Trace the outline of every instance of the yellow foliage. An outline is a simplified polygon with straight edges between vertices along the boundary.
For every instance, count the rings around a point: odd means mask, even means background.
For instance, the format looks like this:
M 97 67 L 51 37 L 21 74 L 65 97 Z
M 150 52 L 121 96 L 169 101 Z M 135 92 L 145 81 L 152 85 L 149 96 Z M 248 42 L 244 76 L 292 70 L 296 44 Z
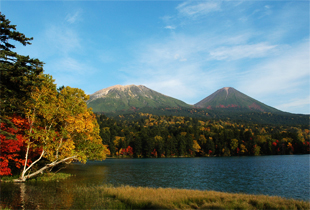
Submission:
M 240 144 L 240 153 L 243 154 L 246 152 L 247 152 L 247 150 L 245 146 L 246 145 Z
M 199 142 L 200 140 L 203 144 L 206 143 L 206 139 L 207 140 L 204 135 L 200 135 L 199 138 Z
M 199 144 L 198 144 L 196 140 L 193 140 L 193 148 L 195 152 L 199 152 L 201 148 Z
M 25 108 L 26 117 L 31 127 L 27 133 L 29 137 L 28 146 L 31 147 L 41 148 L 44 152 L 44 157 L 51 161 L 58 161 L 69 157 L 68 162 L 72 161 L 71 157 L 84 162 L 88 159 L 95 158 L 101 159 L 105 158 L 104 148 L 99 133 L 99 126 L 93 113 L 87 106 L 86 101 L 90 98 L 82 90 L 75 88 L 65 87 L 58 92 L 54 83 L 54 81 L 50 75 L 41 75 L 43 85 L 40 89 L 36 88 L 31 91 L 32 100 L 30 100 L 25 103 L 26 109 Z

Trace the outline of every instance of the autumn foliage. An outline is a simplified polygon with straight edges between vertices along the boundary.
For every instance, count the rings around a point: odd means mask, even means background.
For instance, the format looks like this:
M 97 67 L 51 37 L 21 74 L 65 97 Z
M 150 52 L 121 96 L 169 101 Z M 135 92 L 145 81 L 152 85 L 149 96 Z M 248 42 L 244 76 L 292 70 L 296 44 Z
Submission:
M 217 156 L 272 155 L 305 154 L 309 153 L 309 129 L 302 126 L 281 126 L 265 125 L 216 120 L 199 120 L 191 117 L 175 116 L 161 116 L 145 113 L 134 113 L 113 118 L 102 115 L 97 115 L 97 119 L 100 127 L 100 134 L 104 144 L 108 145 L 112 156 L 125 154 L 125 150 L 129 146 L 133 148 L 133 157 L 167 157 L 180 156 L 184 157 L 205 156 Z M 116 153 L 115 151 L 113 148 L 117 148 Z
M 10 127 L 4 123 L 0 124 L 1 129 L 7 132 L 16 136 L 16 139 L 10 138 L 7 136 L 0 134 L 1 143 L 0 152 L 1 152 L 0 159 L 0 164 L 1 168 L 0 171 L 0 175 L 12 175 L 12 171 L 11 168 L 15 168 L 20 169 L 25 163 L 25 138 L 26 140 L 25 131 L 29 129 L 29 125 L 26 119 L 19 116 L 15 116 L 10 120 L 15 126 L 15 128 Z M 27 162 L 28 166 L 31 162 L 31 159 L 28 159 Z M 32 156 L 36 155 L 35 151 L 33 151 Z
M 67 87 L 63 87 L 57 88 L 52 76 L 43 73 L 43 63 L 37 59 L 31 59 L 27 56 L 18 55 L 17 53 L 12 51 L 15 47 L 10 41 L 24 45 L 29 45 L 32 38 L 28 38 L 23 34 L 17 31 L 15 25 L 11 25 L 9 21 L 0 13 L 1 28 L 0 35 L 1 35 L 0 46 L 1 51 L 0 56 L 1 81 L 0 86 L 1 92 L 0 96 L 1 100 L 0 102 L 1 113 L 0 124 L 1 128 L 0 132 L 1 148 L 0 162 L 1 164 L 0 175 L 12 175 L 13 173 L 20 174 L 19 178 L 13 181 L 22 182 L 32 177 L 42 173 L 45 169 L 50 169 L 59 164 L 75 161 L 85 162 L 92 159 L 103 160 L 107 151 L 99 135 L 100 130 L 92 110 L 88 108 L 86 102 L 89 98 L 82 89 Z

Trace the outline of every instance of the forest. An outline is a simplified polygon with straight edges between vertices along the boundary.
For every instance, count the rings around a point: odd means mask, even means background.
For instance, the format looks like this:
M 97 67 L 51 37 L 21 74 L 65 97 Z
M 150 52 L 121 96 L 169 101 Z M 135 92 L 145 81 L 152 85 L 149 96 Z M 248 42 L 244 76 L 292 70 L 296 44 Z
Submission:
M 162 116 L 145 113 L 131 113 L 133 114 L 120 115 L 116 118 L 108 117 L 102 114 L 97 114 L 97 119 L 100 129 L 100 135 L 104 144 L 108 147 L 109 151 L 108 156 L 113 157 L 158 157 L 196 157 L 235 156 L 279 155 L 298 154 L 309 154 L 309 129 L 302 126 L 287 126 L 271 125 L 229 121 L 230 120 L 203 120 L 195 118 L 179 116 Z

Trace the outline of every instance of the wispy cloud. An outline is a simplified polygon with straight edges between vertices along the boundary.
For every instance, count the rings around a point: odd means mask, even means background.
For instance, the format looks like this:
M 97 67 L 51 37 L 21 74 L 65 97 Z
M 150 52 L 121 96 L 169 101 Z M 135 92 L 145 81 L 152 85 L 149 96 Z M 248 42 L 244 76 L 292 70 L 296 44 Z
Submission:
M 67 72 L 72 74 L 73 75 L 82 75 L 91 73 L 93 70 L 94 69 L 90 66 L 92 65 L 87 64 L 85 60 L 84 61 L 80 61 L 71 57 L 65 57 L 60 59 L 54 64 L 55 70 L 55 71 L 62 72 Z
M 88 78 L 95 74 L 98 70 L 96 68 L 92 66 L 91 62 L 90 62 L 86 60 L 81 60 L 77 59 L 72 56 L 68 56 L 66 57 L 56 58 L 51 62 L 46 64 L 45 67 L 49 72 L 52 72 L 52 74 L 56 81 L 56 84 L 59 86 L 63 85 L 67 86 L 68 85 L 74 87 L 78 87 L 82 84 L 89 82 Z
M 176 27 L 171 25 L 169 25 L 165 27 L 165 29 L 169 29 L 172 30 L 176 29 Z
M 65 26 L 59 26 L 51 25 L 46 31 L 44 35 L 44 39 L 45 39 L 49 49 L 55 53 L 68 54 L 69 52 L 73 52 L 77 50 L 81 50 L 81 40 L 79 37 L 78 32 Z
M 213 37 L 206 34 L 197 36 L 188 36 L 177 34 L 179 35 L 173 35 L 168 39 L 155 41 L 143 42 L 140 47 L 136 47 L 136 53 L 132 62 L 123 69 L 128 76 L 128 83 L 143 84 L 155 90 L 170 96 L 176 97 L 189 103 L 194 103 L 198 102 L 196 98 L 202 91 L 207 97 L 208 90 L 213 91 L 217 88 L 219 83 L 224 82 L 235 77 L 235 73 L 232 68 L 224 64 L 220 67 L 208 62 L 209 49 L 215 48 L 223 41 L 222 37 Z M 239 43 L 244 36 L 239 35 L 236 37 L 230 37 L 230 39 L 225 39 L 224 43 Z
M 277 109 L 284 110 L 290 112 L 292 110 L 304 110 L 306 109 L 308 114 L 310 114 L 310 96 L 308 96 L 304 98 L 295 98 L 288 103 L 281 104 L 276 106 Z
M 246 58 L 254 58 L 263 57 L 268 55 L 269 57 L 271 51 L 276 48 L 276 45 L 270 45 L 266 43 L 257 43 L 259 44 L 245 45 L 241 45 L 229 47 L 220 47 L 215 49 L 210 52 L 210 59 L 221 60 L 234 60 Z
M 271 95 L 275 94 L 280 95 L 298 94 L 299 90 L 302 94 L 307 87 L 309 89 L 310 68 L 309 59 L 309 40 L 308 40 L 297 45 L 292 46 L 280 55 L 274 58 L 269 59 L 265 62 L 259 63 L 254 68 L 250 69 L 243 79 L 245 82 L 242 83 L 243 88 L 247 90 L 247 92 L 254 96 Z
M 218 1 L 208 1 L 202 2 L 190 1 L 186 1 L 186 2 L 179 4 L 176 8 L 181 15 L 189 17 L 195 17 L 202 16 L 214 11 L 218 11 L 221 10 L 220 2 Z
M 74 13 L 73 14 L 71 13 L 68 14 L 65 19 L 66 21 L 72 24 L 80 20 L 81 20 L 81 15 L 82 11 L 80 10 L 79 10 Z

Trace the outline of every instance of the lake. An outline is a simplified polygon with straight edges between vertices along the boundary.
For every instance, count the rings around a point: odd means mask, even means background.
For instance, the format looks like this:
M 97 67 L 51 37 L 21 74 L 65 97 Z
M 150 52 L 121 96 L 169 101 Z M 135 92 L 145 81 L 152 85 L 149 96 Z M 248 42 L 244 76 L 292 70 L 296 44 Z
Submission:
M 133 186 L 162 187 L 207 190 L 212 190 L 226 192 L 240 192 L 250 194 L 257 194 L 274 195 L 289 198 L 308 200 L 310 196 L 309 192 L 310 188 L 309 175 L 309 161 L 310 155 L 287 155 L 283 156 L 265 156 L 243 157 L 222 157 L 200 158 L 170 158 L 136 159 L 110 159 L 100 162 L 93 161 L 89 162 L 85 165 L 81 164 L 73 164 L 63 171 L 78 175 L 74 178 L 78 182 L 82 182 L 91 184 L 110 183 L 114 185 L 129 185 Z
M 226 192 L 238 192 L 250 194 L 260 194 L 285 197 L 309 201 L 310 194 L 309 169 L 309 161 L 310 155 L 289 155 L 285 156 L 267 156 L 245 157 L 222 157 L 200 158 L 170 158 L 136 159 L 109 159 L 102 161 L 90 161 L 86 164 L 74 163 L 62 171 L 76 175 L 66 180 L 55 183 L 55 189 L 59 191 L 71 185 L 88 185 L 86 186 L 108 184 L 117 185 L 125 185 L 151 187 L 194 189 L 219 191 Z M 1 195 L 2 202 L 14 202 L 14 199 L 9 197 L 18 197 L 18 194 L 21 190 L 20 184 L 5 183 L 1 183 L 3 189 Z M 30 189 L 46 188 L 45 184 L 29 182 L 25 184 L 26 191 Z M 26 196 L 37 196 L 30 193 Z

